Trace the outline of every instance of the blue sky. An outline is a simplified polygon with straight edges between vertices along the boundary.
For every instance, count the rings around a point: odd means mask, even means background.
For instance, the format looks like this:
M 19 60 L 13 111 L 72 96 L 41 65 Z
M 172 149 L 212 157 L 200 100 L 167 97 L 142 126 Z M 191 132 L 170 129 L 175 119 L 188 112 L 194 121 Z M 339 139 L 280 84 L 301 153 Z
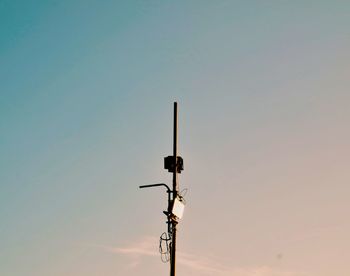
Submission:
M 0 6 L 0 231 L 0 274 L 13 276 L 82 275 L 159 275 L 168 273 L 168 266 L 159 262 L 157 238 L 166 228 L 162 212 L 166 207 L 166 195 L 163 190 L 139 191 L 138 185 L 159 182 L 171 182 L 171 176 L 163 168 L 163 157 L 172 153 L 172 102 L 179 101 L 180 152 L 185 162 L 185 169 L 180 179 L 180 187 L 189 189 L 184 220 L 180 223 L 178 273 L 182 275 L 256 276 L 347 276 L 350 272 L 347 264 L 350 253 L 348 214 L 350 210 L 348 201 L 350 173 L 349 83 L 350 5 L 344 1 L 30 1 L 1 1 Z

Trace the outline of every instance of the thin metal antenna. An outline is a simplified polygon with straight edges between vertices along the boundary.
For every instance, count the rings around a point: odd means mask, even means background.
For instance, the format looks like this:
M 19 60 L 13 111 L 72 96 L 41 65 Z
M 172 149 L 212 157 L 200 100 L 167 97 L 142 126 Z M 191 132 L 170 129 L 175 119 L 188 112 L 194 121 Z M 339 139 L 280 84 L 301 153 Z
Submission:
M 168 196 L 168 210 L 163 212 L 167 217 L 168 231 L 168 235 L 171 236 L 170 251 L 170 276 L 175 276 L 176 266 L 176 240 L 177 228 L 178 220 L 181 218 L 184 207 L 183 199 L 181 195 L 179 197 L 179 190 L 178 175 L 183 169 L 183 161 L 182 157 L 178 156 L 177 148 L 178 130 L 178 107 L 177 102 L 174 102 L 173 142 L 173 156 L 168 156 L 164 158 L 164 168 L 173 174 L 172 181 L 172 190 L 170 190 L 169 186 L 163 183 L 146 185 L 140 186 L 140 188 L 148 188 L 152 187 L 165 186 L 167 190 Z
M 177 106 L 177 102 L 174 102 L 174 115 L 173 144 L 173 156 L 175 164 L 175 167 L 173 171 L 173 203 L 177 196 L 178 192 L 177 169 L 178 162 L 177 161 L 177 130 L 178 124 L 177 119 L 178 111 Z M 172 239 L 171 243 L 170 264 L 170 276 L 175 276 L 176 265 L 176 230 L 177 222 L 176 220 L 172 220 Z

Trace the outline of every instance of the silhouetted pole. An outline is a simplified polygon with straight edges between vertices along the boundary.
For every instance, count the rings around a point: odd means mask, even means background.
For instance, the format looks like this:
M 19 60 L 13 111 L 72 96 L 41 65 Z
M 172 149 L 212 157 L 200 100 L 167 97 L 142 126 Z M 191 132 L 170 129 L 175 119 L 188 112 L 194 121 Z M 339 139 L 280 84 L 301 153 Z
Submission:
M 176 254 L 176 228 L 179 220 L 182 216 L 184 206 L 183 197 L 179 194 L 179 190 L 178 179 L 177 174 L 183 170 L 183 161 L 182 157 L 177 155 L 177 128 L 178 120 L 177 116 L 178 112 L 177 107 L 177 102 L 174 102 L 174 121 L 173 144 L 173 156 L 168 156 L 164 158 L 164 168 L 173 174 L 173 181 L 172 191 L 169 186 L 163 183 L 146 185 L 138 186 L 141 188 L 149 188 L 154 187 L 165 186 L 167 190 L 168 196 L 168 210 L 163 212 L 167 217 L 168 231 L 168 235 L 166 239 L 160 238 L 160 243 L 163 241 L 170 242 L 170 276 L 175 276 Z
M 173 201 L 176 199 L 178 192 L 177 169 L 178 164 L 177 159 L 177 124 L 178 126 L 177 119 L 177 102 L 174 102 L 174 115 L 173 146 L 173 158 L 175 165 L 173 173 Z M 170 276 L 175 276 L 176 252 L 176 230 L 177 222 L 176 220 L 172 220 L 172 238 L 171 242 L 170 269 Z

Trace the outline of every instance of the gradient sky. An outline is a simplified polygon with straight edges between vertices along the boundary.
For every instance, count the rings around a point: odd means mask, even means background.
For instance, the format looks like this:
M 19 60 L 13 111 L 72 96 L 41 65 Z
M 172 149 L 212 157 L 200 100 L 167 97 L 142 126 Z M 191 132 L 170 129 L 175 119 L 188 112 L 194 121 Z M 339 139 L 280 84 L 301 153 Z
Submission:
M 350 276 L 350 122 L 350 5 L 348 1 L 109 1 L 30 1 L 2 0 L 0 8 L 0 276 L 91 276 L 168 275 L 168 265 L 161 263 L 158 248 L 158 237 L 165 229 L 166 192 L 162 189 L 139 190 L 138 185 L 171 181 L 171 176 L 163 168 L 163 158 L 172 152 L 172 106 L 175 99 L 179 104 L 179 148 L 186 167 L 180 178 L 180 188 L 188 188 L 185 215 L 179 226 L 178 245 L 178 275 L 209 276 Z

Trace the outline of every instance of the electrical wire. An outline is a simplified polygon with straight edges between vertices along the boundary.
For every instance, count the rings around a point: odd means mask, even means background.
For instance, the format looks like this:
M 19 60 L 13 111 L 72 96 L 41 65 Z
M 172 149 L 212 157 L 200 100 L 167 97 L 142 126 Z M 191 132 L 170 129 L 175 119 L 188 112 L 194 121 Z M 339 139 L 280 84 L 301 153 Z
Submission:
M 182 190 L 181 190 L 179 194 L 179 197 L 180 201 L 184 203 L 185 205 L 186 203 L 186 201 L 184 197 L 185 197 L 188 191 L 188 189 L 186 188 Z
M 161 259 L 163 263 L 169 262 L 170 258 L 170 251 L 171 241 L 171 237 L 169 233 L 163 232 L 160 237 L 159 247 L 159 251 L 161 255 Z

